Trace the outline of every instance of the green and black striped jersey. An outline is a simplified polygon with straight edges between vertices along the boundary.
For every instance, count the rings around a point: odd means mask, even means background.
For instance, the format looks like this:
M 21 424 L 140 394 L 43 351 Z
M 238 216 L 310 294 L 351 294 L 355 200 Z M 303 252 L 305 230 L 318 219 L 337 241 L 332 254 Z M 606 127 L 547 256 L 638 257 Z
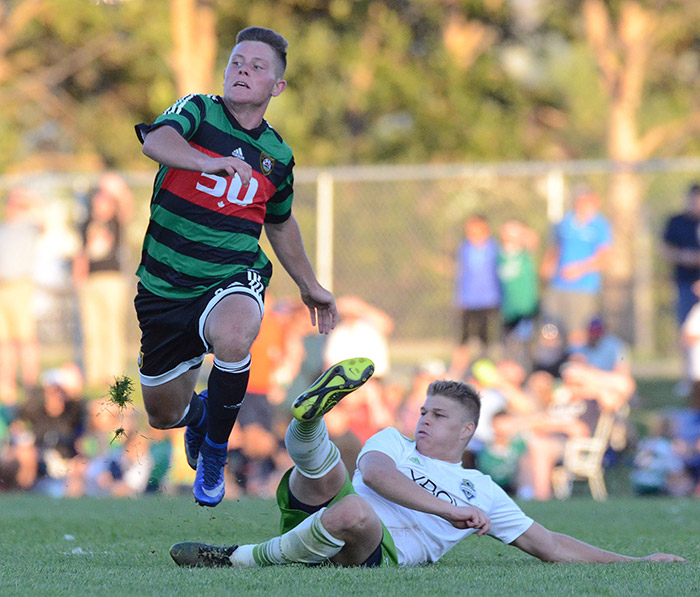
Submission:
M 202 94 L 184 96 L 161 114 L 153 124 L 140 124 L 135 127 L 141 143 L 148 132 L 162 125 L 171 126 L 187 140 L 191 146 L 211 156 L 236 156 L 252 166 L 253 174 L 248 187 L 243 187 L 239 176 L 227 177 L 160 166 L 154 182 L 149 225 L 146 233 L 137 274 L 142 284 L 154 294 L 168 298 L 190 298 L 199 296 L 225 279 L 249 269 L 257 271 L 268 285 L 273 266 L 260 247 L 259 240 L 264 223 L 282 223 L 290 217 L 293 198 L 293 156 L 290 148 L 266 121 L 253 130 L 243 129 L 225 106 L 222 97 Z

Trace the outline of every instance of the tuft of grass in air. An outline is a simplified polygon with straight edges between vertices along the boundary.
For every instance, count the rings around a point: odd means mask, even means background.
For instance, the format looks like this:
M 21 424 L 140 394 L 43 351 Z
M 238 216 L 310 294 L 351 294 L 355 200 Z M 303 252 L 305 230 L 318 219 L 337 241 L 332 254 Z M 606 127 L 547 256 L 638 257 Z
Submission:
M 118 407 L 121 414 L 128 405 L 134 404 L 131 395 L 134 389 L 134 385 L 132 380 L 128 376 L 124 376 L 116 377 L 114 383 L 110 385 L 108 393 L 108 401 Z M 114 443 L 115 441 L 126 437 L 126 431 L 123 427 L 119 427 L 114 431 L 114 435 L 110 443 Z
M 133 381 L 127 376 L 116 377 L 113 384 L 111 384 L 108 392 L 110 401 L 121 409 L 123 409 L 128 405 L 133 403 L 131 396 L 134 389 Z

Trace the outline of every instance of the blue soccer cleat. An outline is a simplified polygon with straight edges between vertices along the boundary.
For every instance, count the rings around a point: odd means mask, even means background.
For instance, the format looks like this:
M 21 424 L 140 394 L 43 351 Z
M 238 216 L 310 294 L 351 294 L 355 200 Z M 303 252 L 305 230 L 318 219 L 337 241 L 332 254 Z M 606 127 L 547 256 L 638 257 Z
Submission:
M 328 369 L 303 393 L 296 399 L 292 407 L 292 414 L 298 421 L 310 421 L 320 418 L 333 408 L 344 396 L 362 386 L 374 373 L 374 363 L 368 358 L 358 357 L 341 361 Z
M 208 393 L 205 388 L 199 395 L 204 404 L 204 419 L 201 427 L 187 426 L 185 430 L 184 439 L 186 458 L 189 466 L 196 471 L 200 448 L 206 435 L 206 414 Z
M 202 506 L 213 507 L 219 504 L 223 499 L 225 492 L 224 468 L 227 460 L 227 447 L 220 448 L 211 445 L 206 438 L 201 445 L 197 463 L 193 490 L 195 501 Z

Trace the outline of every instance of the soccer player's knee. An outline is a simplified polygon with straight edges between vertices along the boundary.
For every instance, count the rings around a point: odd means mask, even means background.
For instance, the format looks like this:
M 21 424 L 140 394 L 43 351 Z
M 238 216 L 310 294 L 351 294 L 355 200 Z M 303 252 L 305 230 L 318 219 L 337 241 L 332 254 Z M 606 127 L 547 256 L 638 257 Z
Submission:
M 346 532 L 366 529 L 365 528 L 377 517 L 368 502 L 359 496 L 355 495 L 348 495 L 338 502 L 332 513 L 332 525 L 336 531 Z
M 164 404 L 162 405 L 147 405 L 146 409 L 149 425 L 156 429 L 168 429 L 177 425 L 184 415 L 184 412 L 178 412 L 169 405 Z
M 230 336 L 223 336 L 215 340 L 212 344 L 215 357 L 220 360 L 226 362 L 236 362 L 241 361 L 247 358 L 254 338 L 249 341 L 242 340 L 239 336 L 232 335 Z

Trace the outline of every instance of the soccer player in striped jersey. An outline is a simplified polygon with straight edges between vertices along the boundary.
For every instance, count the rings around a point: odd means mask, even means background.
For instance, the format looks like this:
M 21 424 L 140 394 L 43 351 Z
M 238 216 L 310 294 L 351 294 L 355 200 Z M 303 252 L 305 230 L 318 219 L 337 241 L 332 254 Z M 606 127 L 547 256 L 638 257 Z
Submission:
M 277 257 L 299 288 L 302 299 L 320 333 L 327 334 L 339 319 L 333 295 L 319 284 L 303 246 L 299 226 L 292 212 L 294 159 L 290 148 L 263 117 L 270 100 L 284 92 L 287 41 L 273 30 L 250 26 L 239 33 L 223 77 L 223 96 L 197 94 L 182 97 L 152 123 L 135 126 L 144 154 L 160 164 L 154 183 L 150 219 L 143 246 L 135 305 L 142 333 L 139 366 L 144 402 L 151 426 L 159 429 L 185 427 L 185 448 L 189 464 L 196 470 L 193 493 L 200 506 L 215 506 L 224 498 L 224 469 L 228 439 L 246 392 L 250 363 L 250 347 L 258 334 L 263 313 L 264 292 L 272 272 L 271 263 L 258 244 L 263 227 Z M 200 365 L 208 352 L 215 354 L 207 390 L 199 396 L 194 392 Z

